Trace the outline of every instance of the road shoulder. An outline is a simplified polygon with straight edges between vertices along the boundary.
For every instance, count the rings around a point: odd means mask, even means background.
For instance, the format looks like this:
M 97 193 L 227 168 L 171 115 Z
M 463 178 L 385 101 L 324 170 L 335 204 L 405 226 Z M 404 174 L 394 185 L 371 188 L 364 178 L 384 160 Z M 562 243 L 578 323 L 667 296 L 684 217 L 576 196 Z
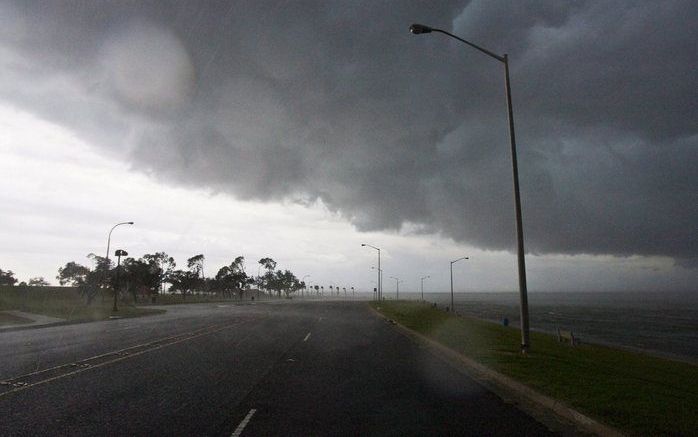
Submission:
M 571 433 L 583 435 L 587 434 L 610 436 L 623 436 L 618 430 L 596 421 L 561 402 L 538 392 L 498 372 L 492 370 L 420 333 L 414 331 L 385 316 L 370 305 L 366 305 L 373 314 L 391 324 L 401 333 L 427 349 L 460 371 L 470 376 L 497 395 L 505 401 L 516 404 L 520 409 L 554 430 L 567 434 Z

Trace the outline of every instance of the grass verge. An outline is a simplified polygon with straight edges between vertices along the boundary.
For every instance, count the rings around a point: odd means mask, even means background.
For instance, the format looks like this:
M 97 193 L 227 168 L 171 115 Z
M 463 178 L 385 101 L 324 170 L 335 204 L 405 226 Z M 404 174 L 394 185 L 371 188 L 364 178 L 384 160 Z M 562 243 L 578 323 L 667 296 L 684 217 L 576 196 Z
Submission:
M 32 322 L 32 320 L 22 317 L 14 315 L 15 314 L 0 313 L 0 327 L 5 326 L 13 326 L 18 325 L 27 324 Z
M 88 306 L 83 298 L 74 287 L 16 287 L 0 287 L 0 310 L 18 310 L 26 312 L 64 319 L 69 322 L 78 322 L 104 320 L 112 316 L 116 316 L 124 318 L 145 316 L 165 312 L 162 310 L 136 307 L 131 305 L 120 305 L 117 313 L 112 312 L 112 303 L 111 299 L 102 300 L 99 296 Z
M 539 392 L 561 401 L 587 415 L 631 435 L 698 435 L 698 366 L 643 354 L 596 345 L 584 344 L 574 347 L 559 343 L 553 335 L 531 332 L 531 351 L 526 357 L 519 354 L 520 334 L 518 330 L 478 319 L 455 316 L 422 303 L 398 301 L 370 304 L 387 317 L 448 347 L 498 372 L 515 379 Z

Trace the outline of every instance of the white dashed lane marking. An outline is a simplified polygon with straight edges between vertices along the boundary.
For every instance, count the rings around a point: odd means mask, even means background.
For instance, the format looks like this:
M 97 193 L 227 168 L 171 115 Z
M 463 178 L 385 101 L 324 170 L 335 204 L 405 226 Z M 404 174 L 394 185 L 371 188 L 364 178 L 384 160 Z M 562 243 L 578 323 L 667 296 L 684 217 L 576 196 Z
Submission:
M 251 409 L 245 417 L 240 423 L 231 435 L 231 437 L 237 437 L 241 435 L 241 434 L 256 411 L 256 409 Z

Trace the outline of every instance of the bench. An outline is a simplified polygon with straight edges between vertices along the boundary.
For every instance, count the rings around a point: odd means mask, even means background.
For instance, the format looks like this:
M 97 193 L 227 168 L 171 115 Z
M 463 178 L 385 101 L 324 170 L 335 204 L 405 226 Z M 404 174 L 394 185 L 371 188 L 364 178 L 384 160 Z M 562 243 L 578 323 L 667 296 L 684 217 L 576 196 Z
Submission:
M 579 340 L 576 338 L 571 330 L 563 330 L 559 328 L 557 330 L 558 337 L 558 341 L 561 342 L 569 342 L 570 345 L 574 346 L 579 344 Z

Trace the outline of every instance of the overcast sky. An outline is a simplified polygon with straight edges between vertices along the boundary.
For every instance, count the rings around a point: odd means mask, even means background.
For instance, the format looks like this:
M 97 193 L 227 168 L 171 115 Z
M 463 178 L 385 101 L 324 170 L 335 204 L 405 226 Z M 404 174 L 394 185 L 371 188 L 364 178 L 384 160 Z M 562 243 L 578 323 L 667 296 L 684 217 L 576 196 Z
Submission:
M 692 1 L 619 1 L 301 2 L 104 2 L 0 0 L 0 202 L 0 268 L 14 270 L 22 280 L 41 275 L 53 281 L 58 267 L 71 260 L 87 263 L 86 254 L 105 252 L 106 234 L 113 223 L 132 219 L 136 225 L 115 230 L 114 244 L 136 256 L 165 249 L 182 265 L 189 256 L 204 252 L 209 275 L 238 255 L 247 256 L 249 272 L 256 273 L 256 259 L 269 255 L 300 276 L 307 274 L 320 283 L 369 288 L 376 253 L 359 246 L 363 241 L 383 248 L 386 294 L 394 282 L 386 276 L 403 277 L 406 289 L 417 289 L 419 276 L 430 275 L 429 290 L 447 290 L 449 260 L 468 254 L 472 259 L 457 268 L 456 290 L 515 290 L 514 219 L 502 64 L 441 34 L 413 36 L 407 30 L 413 21 L 440 27 L 510 57 L 530 290 L 694 290 L 698 279 L 698 92 L 697 73 L 698 9 Z

